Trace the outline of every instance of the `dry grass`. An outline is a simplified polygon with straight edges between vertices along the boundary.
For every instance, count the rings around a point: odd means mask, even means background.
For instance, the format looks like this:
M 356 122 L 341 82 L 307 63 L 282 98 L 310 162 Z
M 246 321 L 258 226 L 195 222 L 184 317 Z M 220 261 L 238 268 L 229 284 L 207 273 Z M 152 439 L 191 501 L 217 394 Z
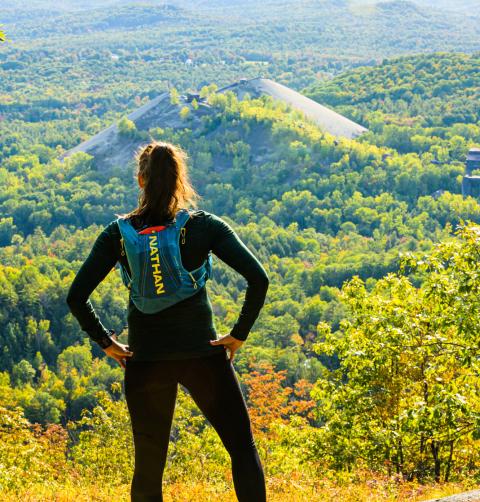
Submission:
M 372 477 L 362 482 L 342 484 L 332 479 L 320 479 L 309 483 L 294 475 L 287 479 L 271 478 L 267 480 L 268 502 L 334 502 L 380 502 L 393 501 L 397 502 L 408 501 L 419 502 L 438 497 L 451 495 L 473 488 L 471 485 L 463 484 L 420 485 L 415 483 L 404 483 L 391 479 Z M 0 502 L 98 502 L 129 501 L 129 485 L 117 486 L 71 484 L 65 485 L 44 484 L 34 485 L 17 493 L 0 493 Z M 178 483 L 172 484 L 164 483 L 164 502 L 237 502 L 233 488 L 225 490 L 218 486 L 201 483 Z

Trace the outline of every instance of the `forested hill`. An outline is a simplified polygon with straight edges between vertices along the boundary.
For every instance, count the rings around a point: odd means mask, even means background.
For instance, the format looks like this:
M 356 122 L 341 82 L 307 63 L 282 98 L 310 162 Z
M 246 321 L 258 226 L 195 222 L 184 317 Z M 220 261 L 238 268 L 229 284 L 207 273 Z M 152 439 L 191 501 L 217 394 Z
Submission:
M 297 80 L 307 73 L 314 73 L 319 62 L 326 56 L 334 56 L 333 68 L 348 60 L 362 60 L 415 51 L 428 52 L 436 50 L 479 50 L 479 15 L 473 8 L 466 17 L 463 12 L 427 1 L 393 0 L 380 1 L 358 0 L 314 0 L 266 1 L 255 0 L 231 1 L 219 0 L 199 3 L 194 0 L 135 2 L 131 1 L 71 2 L 55 2 L 51 0 L 32 1 L 28 15 L 21 10 L 22 1 L 14 0 L 6 4 L 0 14 L 0 22 L 5 23 L 6 31 L 15 32 L 16 39 L 21 42 L 40 39 L 51 50 L 61 34 L 64 47 L 77 46 L 81 40 L 83 48 L 92 48 L 101 40 L 101 44 L 114 50 L 123 49 L 132 43 L 139 47 L 146 46 L 152 49 L 152 36 L 164 44 L 157 56 L 176 59 L 175 52 L 185 56 L 190 51 L 203 62 L 217 59 L 254 62 L 269 61 L 281 66 L 286 59 L 298 68 Z M 117 41 L 114 32 L 119 29 L 124 31 L 122 41 Z M 188 42 L 185 48 L 177 45 L 179 40 Z M 197 37 L 189 38 L 188 33 L 196 33 Z M 309 61 L 309 65 L 300 65 L 300 61 Z M 320 60 L 312 59 L 313 54 L 320 56 Z M 233 21 L 228 31 L 224 27 Z
M 378 66 L 358 68 L 328 81 L 312 86 L 305 90 L 306 94 L 320 102 L 331 105 L 367 122 L 375 116 L 372 112 L 381 111 L 384 117 L 393 116 L 398 121 L 403 117 L 408 124 L 414 123 L 424 127 L 435 126 L 448 126 L 458 123 L 477 123 L 480 119 L 480 52 L 472 55 L 443 53 L 436 55 L 408 56 L 385 61 Z
M 402 152 L 412 151 L 420 154 L 430 151 L 439 161 L 462 160 L 465 152 L 466 143 L 480 143 L 479 123 L 480 117 L 480 54 L 441 54 L 411 56 L 388 60 L 377 66 L 359 68 L 326 82 L 320 83 L 303 90 L 304 94 L 322 103 L 332 106 L 339 112 L 366 125 L 373 133 L 365 137 L 365 141 L 390 146 Z

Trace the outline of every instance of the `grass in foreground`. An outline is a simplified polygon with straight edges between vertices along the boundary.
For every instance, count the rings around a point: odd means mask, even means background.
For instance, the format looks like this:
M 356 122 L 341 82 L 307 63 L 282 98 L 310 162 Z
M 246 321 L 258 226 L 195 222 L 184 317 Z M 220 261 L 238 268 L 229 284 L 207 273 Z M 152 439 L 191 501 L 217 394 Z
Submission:
M 358 483 L 344 484 L 329 478 L 306 484 L 298 475 L 287 478 L 271 478 L 267 480 L 267 502 L 284 502 L 288 500 L 294 502 L 334 502 L 357 502 L 412 501 L 417 502 L 460 493 L 476 487 L 473 485 L 456 483 L 424 485 L 402 482 L 395 478 L 377 477 L 371 476 Z M 65 485 L 47 484 L 36 484 L 15 493 L 11 492 L 0 494 L 0 502 L 96 502 L 129 501 L 129 485 L 112 486 L 83 484 L 79 482 L 74 482 Z M 234 490 L 216 485 L 210 485 L 206 483 L 182 483 L 168 484 L 164 483 L 164 502 L 237 502 Z

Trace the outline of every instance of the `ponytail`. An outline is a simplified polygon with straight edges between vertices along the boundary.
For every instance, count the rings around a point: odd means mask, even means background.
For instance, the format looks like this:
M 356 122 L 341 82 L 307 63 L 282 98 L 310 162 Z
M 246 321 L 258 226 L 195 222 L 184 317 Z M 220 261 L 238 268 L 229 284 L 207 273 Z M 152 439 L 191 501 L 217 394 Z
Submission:
M 197 200 L 201 198 L 190 183 L 187 166 L 187 153 L 180 147 L 167 142 L 154 141 L 142 147 L 135 153 L 136 167 L 135 177 L 140 176 L 143 182 L 143 186 L 140 191 L 137 208 L 122 217 L 138 216 L 143 217 L 148 213 L 151 220 L 162 221 L 173 219 L 179 209 L 191 206 L 197 208 Z

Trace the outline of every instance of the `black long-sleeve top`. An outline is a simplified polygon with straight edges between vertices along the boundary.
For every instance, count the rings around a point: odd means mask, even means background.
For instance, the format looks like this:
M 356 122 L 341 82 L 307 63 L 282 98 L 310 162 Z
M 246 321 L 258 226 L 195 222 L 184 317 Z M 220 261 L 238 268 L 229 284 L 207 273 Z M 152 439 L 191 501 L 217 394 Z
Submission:
M 133 353 L 132 360 L 180 359 L 224 351 L 224 347 L 210 345 L 209 340 L 217 339 L 212 308 L 205 285 L 195 294 L 157 313 L 146 314 L 138 310 L 130 299 L 128 307 L 128 346 Z M 182 263 L 189 272 L 201 266 L 210 250 L 219 258 L 245 278 L 247 282 L 245 297 L 238 320 L 230 331 L 231 335 L 240 340 L 246 339 L 264 303 L 269 284 L 269 278 L 263 266 L 241 240 L 231 226 L 221 218 L 204 210 L 193 210 L 190 218 L 185 225 L 185 243 L 180 245 Z M 120 231 L 115 220 L 107 225 L 97 238 L 89 255 L 78 271 L 71 285 L 66 300 L 71 311 L 90 338 L 97 342 L 108 334 L 109 330 L 103 325 L 88 298 L 98 285 L 119 262 L 130 271 L 126 257 L 121 255 Z M 166 223 L 151 220 L 147 217 L 142 220 L 134 217 L 131 221 L 136 229 Z

